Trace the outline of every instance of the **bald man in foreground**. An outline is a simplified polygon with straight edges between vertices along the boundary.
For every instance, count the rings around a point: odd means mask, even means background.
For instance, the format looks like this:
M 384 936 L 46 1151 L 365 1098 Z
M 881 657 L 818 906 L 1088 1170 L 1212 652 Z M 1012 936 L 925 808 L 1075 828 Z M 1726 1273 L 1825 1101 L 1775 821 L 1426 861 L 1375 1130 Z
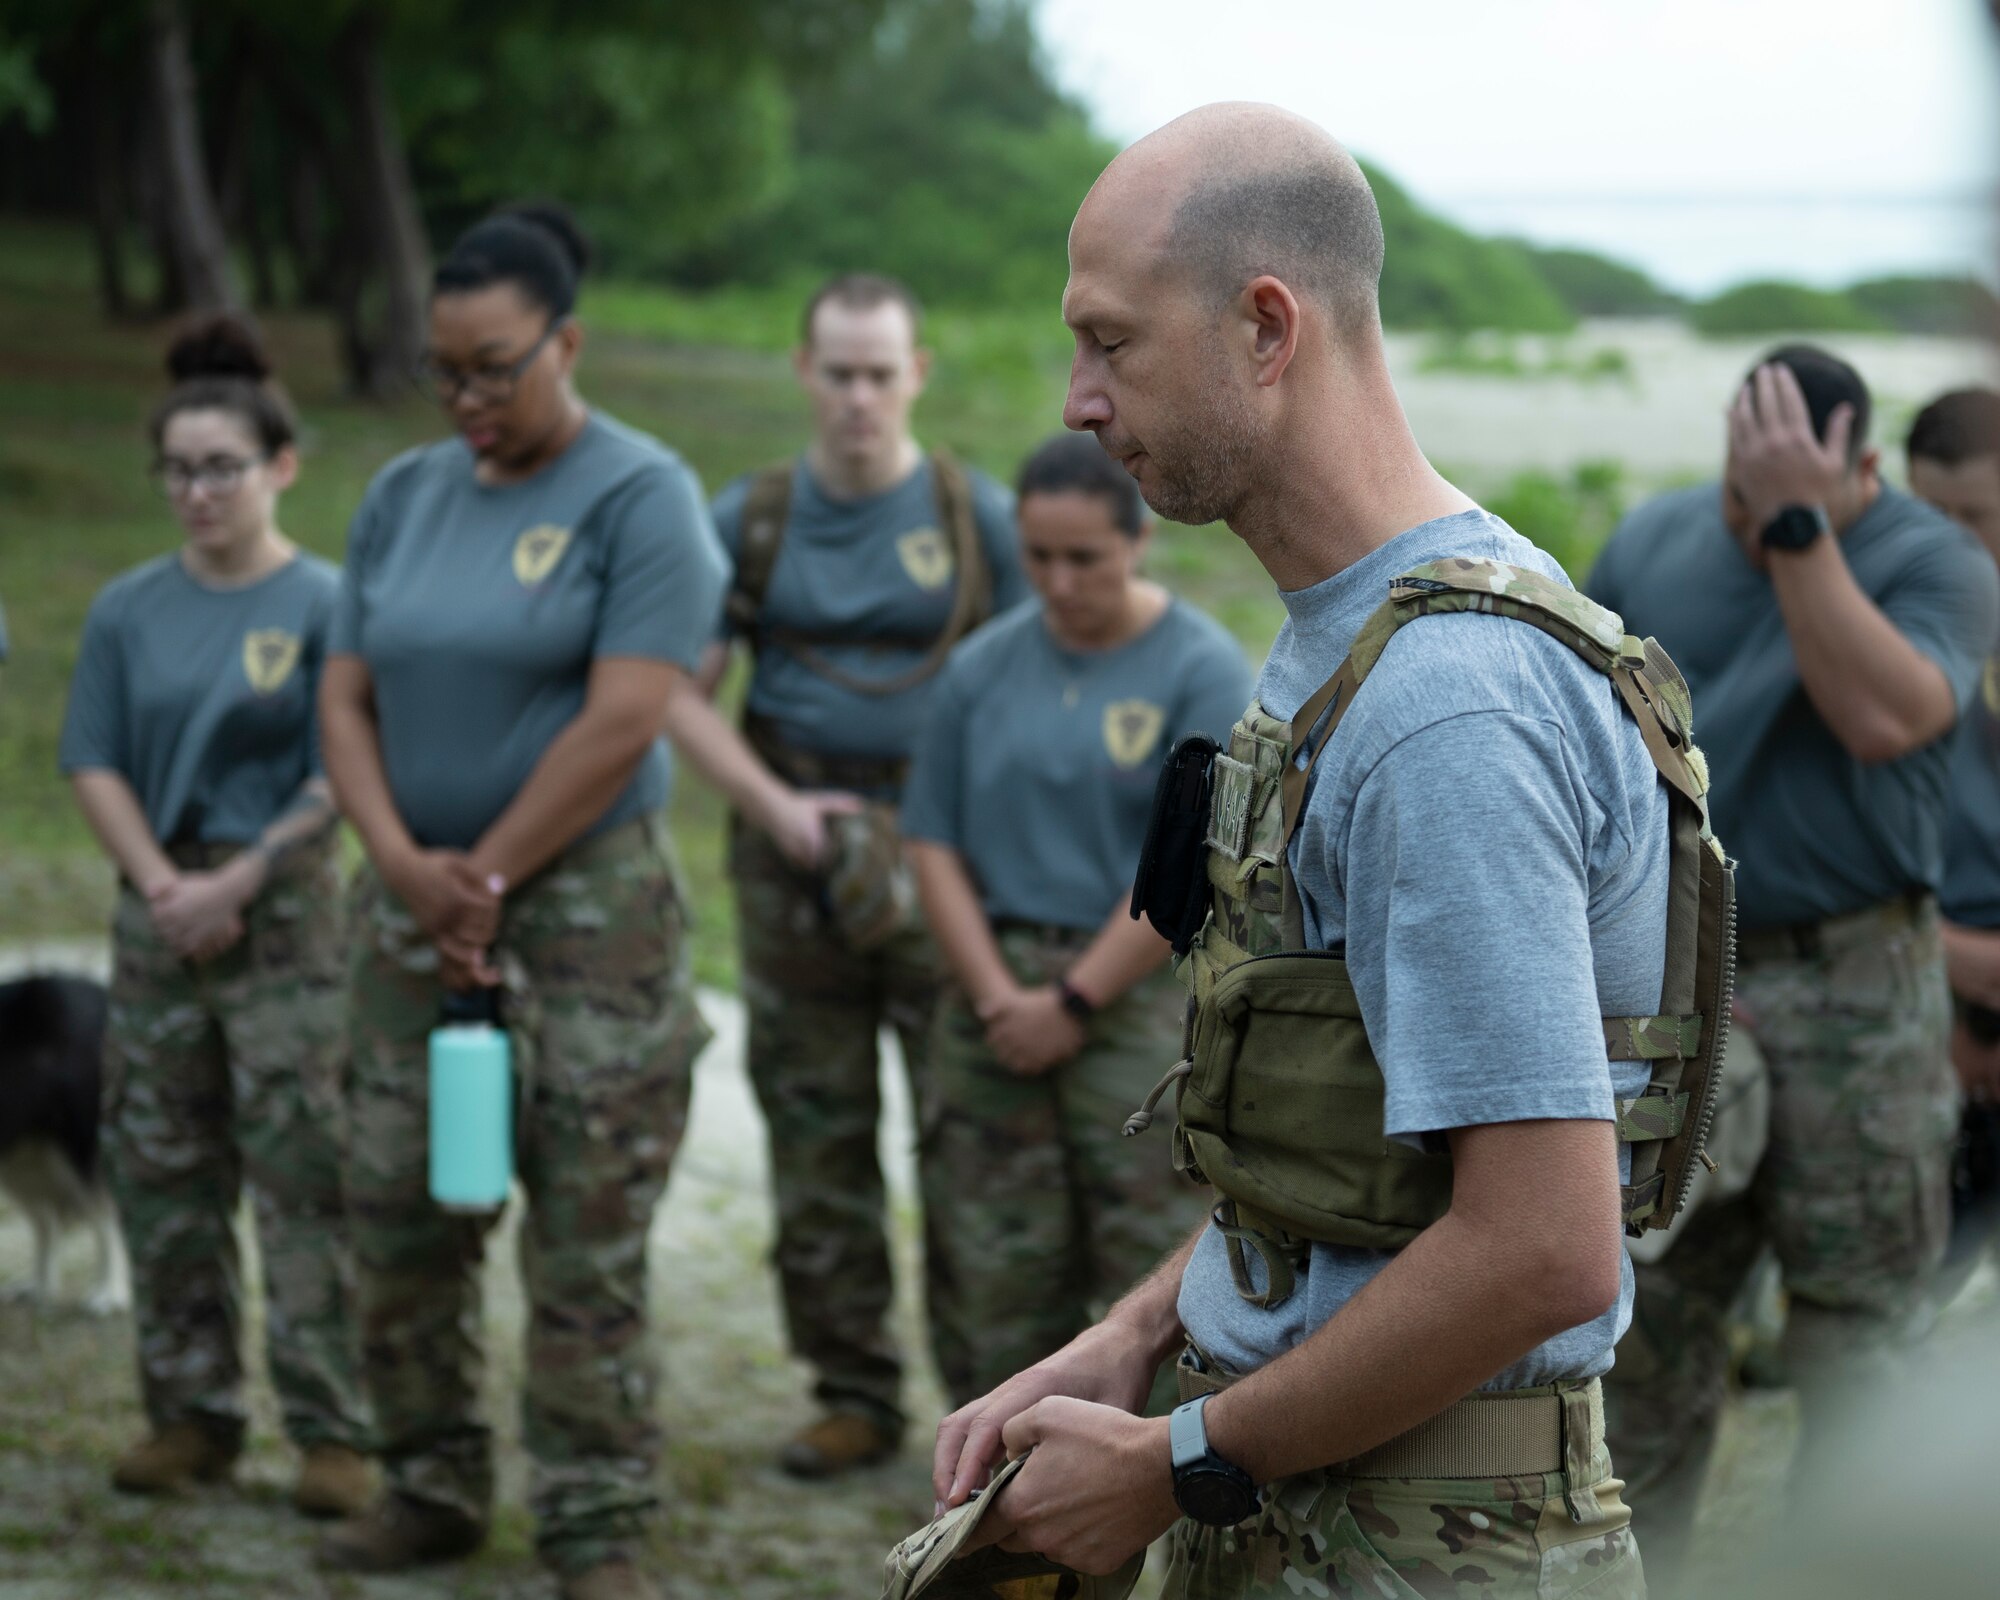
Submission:
M 1376 304 L 1383 235 L 1370 188 L 1347 153 L 1315 126 L 1268 106 L 1214 106 L 1181 118 L 1120 155 L 1088 194 L 1073 225 L 1064 312 L 1077 346 L 1064 419 L 1125 463 L 1156 512 L 1192 526 L 1223 520 L 1276 580 L 1288 613 L 1246 715 L 1213 767 L 1204 881 L 1214 889 L 1184 967 L 1198 1006 L 1194 1073 L 1180 1095 L 1176 1152 L 1218 1187 L 1218 1215 L 1092 1330 L 942 1423 L 934 1462 L 938 1500 L 959 1506 L 1001 1461 L 1032 1450 L 964 1545 L 1035 1552 L 1084 1573 L 1111 1573 L 1172 1528 L 1171 1596 L 1642 1596 L 1642 1566 L 1603 1440 L 1598 1386 L 1631 1307 L 1620 1223 L 1654 1202 L 1620 1193 L 1633 1167 L 1627 1122 L 1661 1052 L 1615 1041 L 1663 1023 L 1671 878 L 1687 852 L 1670 844 L 1670 790 L 1615 682 L 1614 666 L 1583 651 L 1618 623 L 1572 591 L 1555 562 L 1435 473 L 1410 433 L 1387 371 Z M 1360 684 L 1334 682 L 1362 626 L 1413 568 L 1418 618 L 1396 629 Z M 1170 1419 L 1140 1416 L 1156 1368 L 1178 1358 L 1184 1406 Z M 1236 1029 L 1235 1077 L 1217 1040 Z

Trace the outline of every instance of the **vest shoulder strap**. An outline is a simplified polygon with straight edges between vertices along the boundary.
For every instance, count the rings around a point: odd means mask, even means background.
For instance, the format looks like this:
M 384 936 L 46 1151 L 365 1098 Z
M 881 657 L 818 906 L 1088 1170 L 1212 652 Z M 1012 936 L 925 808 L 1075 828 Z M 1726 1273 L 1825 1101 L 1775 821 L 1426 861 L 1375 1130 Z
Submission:
M 851 692 L 877 697 L 899 694 L 926 681 L 940 670 L 953 645 L 991 616 L 994 583 L 978 524 L 971 480 L 967 469 L 950 453 L 940 448 L 929 454 L 938 519 L 953 551 L 956 585 L 952 608 L 942 631 L 925 643 L 925 655 L 906 671 L 887 678 L 866 677 L 845 670 L 826 655 L 823 646 L 854 642 L 847 639 L 767 626 L 762 620 L 763 604 L 787 528 L 794 467 L 792 462 L 766 469 L 753 480 L 745 501 L 737 581 L 728 600 L 730 622 L 755 648 L 762 638 L 782 644 L 817 674 Z
M 788 523 L 796 462 L 789 460 L 759 470 L 750 481 L 742 512 L 735 576 L 727 601 L 727 616 L 736 631 L 753 637 Z

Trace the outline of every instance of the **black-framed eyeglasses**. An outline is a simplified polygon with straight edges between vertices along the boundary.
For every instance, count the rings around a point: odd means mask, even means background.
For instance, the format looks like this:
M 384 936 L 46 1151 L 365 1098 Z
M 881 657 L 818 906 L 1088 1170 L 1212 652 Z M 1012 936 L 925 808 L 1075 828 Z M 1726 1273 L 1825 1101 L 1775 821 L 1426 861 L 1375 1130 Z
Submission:
M 502 404 L 512 399 L 522 375 L 568 319 L 565 315 L 552 320 L 539 338 L 519 357 L 510 362 L 487 364 L 465 370 L 427 355 L 418 362 L 413 376 L 419 388 L 441 405 L 453 405 L 464 393 L 484 404 Z
M 250 470 L 264 461 L 266 457 L 212 456 L 196 462 L 169 457 L 156 460 L 149 469 L 150 475 L 170 498 L 179 498 L 197 489 L 204 491 L 214 498 L 227 498 L 239 488 Z

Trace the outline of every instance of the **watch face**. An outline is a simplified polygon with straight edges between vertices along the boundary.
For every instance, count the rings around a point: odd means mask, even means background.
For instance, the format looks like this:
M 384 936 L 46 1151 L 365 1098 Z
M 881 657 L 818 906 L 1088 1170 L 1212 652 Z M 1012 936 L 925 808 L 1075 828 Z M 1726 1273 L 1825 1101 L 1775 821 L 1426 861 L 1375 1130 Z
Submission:
M 1827 528 L 1823 514 L 1810 507 L 1793 505 L 1785 508 L 1762 530 L 1761 541 L 1766 547 L 1787 550 L 1802 549 L 1813 542 Z
M 1249 1517 L 1257 1508 L 1257 1494 L 1240 1475 L 1196 1468 L 1180 1474 L 1175 1485 L 1175 1498 L 1182 1512 L 1196 1522 L 1215 1527 L 1233 1526 Z

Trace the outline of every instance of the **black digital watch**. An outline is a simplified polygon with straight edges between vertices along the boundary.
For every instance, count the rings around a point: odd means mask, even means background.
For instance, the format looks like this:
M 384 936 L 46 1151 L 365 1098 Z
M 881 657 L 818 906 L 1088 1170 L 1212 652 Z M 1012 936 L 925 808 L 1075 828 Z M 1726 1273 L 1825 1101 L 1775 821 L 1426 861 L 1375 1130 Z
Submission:
M 1171 1414 L 1169 1439 L 1174 1498 L 1182 1513 L 1195 1522 L 1212 1527 L 1228 1527 L 1243 1522 L 1258 1509 L 1260 1495 L 1248 1474 L 1209 1448 L 1202 1412 L 1213 1394 L 1204 1394 L 1177 1407 Z
M 1830 520 L 1824 508 L 1814 505 L 1794 504 L 1783 507 L 1760 531 L 1760 544 L 1767 550 L 1796 551 L 1806 548 L 1823 535 L 1831 531 Z

